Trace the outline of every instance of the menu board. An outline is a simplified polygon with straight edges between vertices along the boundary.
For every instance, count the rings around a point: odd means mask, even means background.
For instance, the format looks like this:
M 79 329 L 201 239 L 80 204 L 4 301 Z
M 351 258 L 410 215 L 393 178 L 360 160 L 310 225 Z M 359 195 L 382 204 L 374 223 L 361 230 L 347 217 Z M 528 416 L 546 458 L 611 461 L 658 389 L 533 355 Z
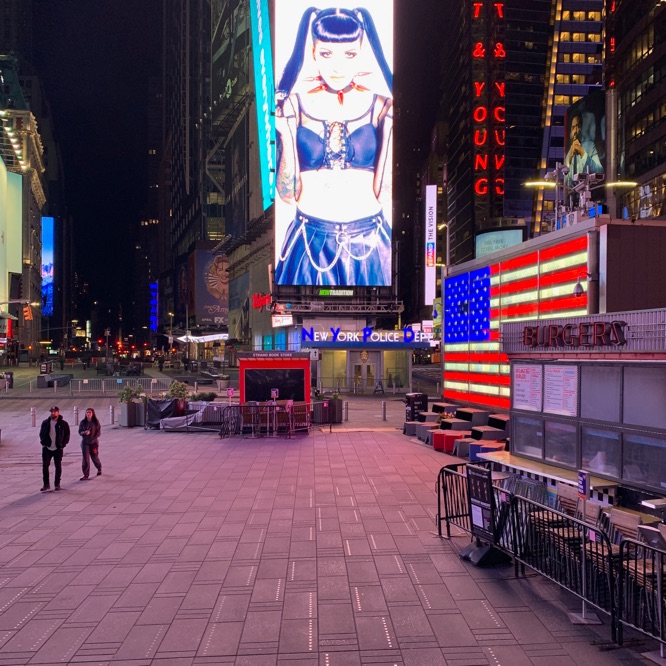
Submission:
M 578 367 L 566 365 L 545 365 L 544 370 L 544 388 L 543 411 L 548 413 L 574 417 L 578 415 Z
M 512 366 L 513 374 L 513 379 L 511 391 L 514 409 L 518 409 L 541 412 L 542 406 L 542 366 L 533 364 L 515 364 Z

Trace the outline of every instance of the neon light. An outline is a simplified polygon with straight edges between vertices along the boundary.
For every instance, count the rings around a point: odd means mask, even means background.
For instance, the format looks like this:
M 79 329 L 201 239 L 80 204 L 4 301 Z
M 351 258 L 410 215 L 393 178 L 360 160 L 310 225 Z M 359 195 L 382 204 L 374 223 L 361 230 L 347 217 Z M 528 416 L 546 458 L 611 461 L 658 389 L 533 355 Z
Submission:
M 488 178 L 480 178 L 475 181 L 474 188 L 476 194 L 480 196 L 487 194 L 488 190 Z
M 479 154 L 475 155 L 475 160 L 474 169 L 478 171 L 479 170 L 487 170 L 489 160 L 489 156 L 486 152 L 486 154 Z
M 482 106 L 479 106 L 474 109 L 473 113 L 473 117 L 474 121 L 478 123 L 482 123 L 486 121 L 488 117 L 488 111 L 486 107 Z
M 481 42 L 478 42 L 475 46 L 472 54 L 474 58 L 481 58 L 485 57 L 485 48 Z
M 480 130 L 476 129 L 474 133 L 474 142 L 476 146 L 482 146 L 486 144 L 488 136 L 488 133 L 486 129 Z

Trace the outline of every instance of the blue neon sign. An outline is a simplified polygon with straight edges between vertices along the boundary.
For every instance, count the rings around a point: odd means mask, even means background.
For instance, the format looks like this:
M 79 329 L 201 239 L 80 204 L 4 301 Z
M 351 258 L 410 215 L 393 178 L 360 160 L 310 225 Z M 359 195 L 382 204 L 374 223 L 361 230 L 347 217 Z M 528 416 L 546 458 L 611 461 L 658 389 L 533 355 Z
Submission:
M 252 43 L 257 117 L 259 141 L 259 151 L 261 170 L 263 209 L 266 210 L 273 202 L 275 194 L 276 165 L 274 107 L 275 102 L 268 0 L 250 0 L 250 8 L 252 31 Z

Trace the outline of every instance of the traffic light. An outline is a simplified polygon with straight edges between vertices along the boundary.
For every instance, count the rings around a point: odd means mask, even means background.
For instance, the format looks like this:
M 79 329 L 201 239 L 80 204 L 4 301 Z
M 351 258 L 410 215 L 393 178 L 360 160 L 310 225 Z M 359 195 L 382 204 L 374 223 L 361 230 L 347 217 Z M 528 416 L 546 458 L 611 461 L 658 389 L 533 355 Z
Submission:
M 23 309 L 23 313 L 25 321 L 32 321 L 33 319 L 32 310 L 30 305 L 26 305 Z

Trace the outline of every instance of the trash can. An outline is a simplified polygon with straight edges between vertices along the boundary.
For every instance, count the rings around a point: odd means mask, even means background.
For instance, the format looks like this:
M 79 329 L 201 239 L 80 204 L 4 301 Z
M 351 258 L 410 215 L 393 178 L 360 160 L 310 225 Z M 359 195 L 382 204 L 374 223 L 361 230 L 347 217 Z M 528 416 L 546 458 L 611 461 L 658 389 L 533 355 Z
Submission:
M 14 373 L 9 371 L 4 373 L 4 378 L 6 381 L 6 387 L 9 389 L 13 389 L 14 377 Z
M 407 393 L 405 397 L 406 399 L 406 421 L 416 421 L 419 413 L 428 410 L 428 396 L 424 393 Z
M 314 401 L 313 404 L 313 415 L 312 419 L 313 423 L 318 424 L 324 424 L 329 423 L 329 406 L 327 401 Z

